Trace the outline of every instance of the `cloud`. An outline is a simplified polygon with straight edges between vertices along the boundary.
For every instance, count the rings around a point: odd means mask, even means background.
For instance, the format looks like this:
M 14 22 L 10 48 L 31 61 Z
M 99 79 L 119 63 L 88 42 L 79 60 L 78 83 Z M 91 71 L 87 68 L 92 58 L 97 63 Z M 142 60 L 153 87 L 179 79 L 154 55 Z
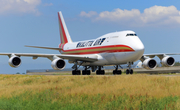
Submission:
M 130 10 L 126 10 L 116 9 L 115 10 L 111 12 L 105 11 L 106 12 L 101 12 L 97 18 L 95 19 L 97 20 L 101 20 L 101 19 L 113 21 L 117 21 L 121 19 L 121 20 L 124 19 L 124 20 L 131 19 L 135 17 L 138 17 L 140 15 L 140 11 L 136 9 L 133 9 L 129 11 Z
M 97 15 L 98 13 L 94 11 L 89 11 L 91 12 L 87 13 L 83 11 L 80 13 L 81 18 L 82 17 L 92 17 Z
M 32 13 L 37 15 L 41 14 L 40 13 L 37 8 L 37 7 L 41 2 L 41 0 L 0 0 L 0 14 L 4 14 L 15 13 L 13 14 L 19 13 L 17 14 L 24 13 Z
M 123 10 L 118 8 L 119 9 L 114 9 L 114 10 L 110 12 L 111 11 L 106 11 L 100 12 L 99 14 L 96 12 L 92 12 L 97 14 L 94 14 L 94 16 L 91 16 L 92 14 L 82 11 L 80 15 L 85 15 L 80 17 L 87 17 L 91 19 L 96 22 L 105 22 L 116 23 L 124 25 L 137 26 L 147 26 L 152 25 L 150 26 L 165 25 L 178 25 L 176 24 L 180 25 L 180 11 L 174 6 L 167 6 L 169 7 L 161 6 L 156 6 L 156 5 L 149 8 L 143 9 L 145 10 L 141 13 L 138 9 L 127 10 Z
M 53 3 L 45 3 L 44 6 L 53 6 Z
M 144 10 L 144 12 L 141 16 L 141 18 L 144 23 L 153 22 L 159 21 L 163 20 L 163 21 L 167 20 L 171 20 L 169 19 L 176 16 L 180 16 L 180 13 L 175 6 L 164 7 L 162 6 L 155 6 L 148 8 Z

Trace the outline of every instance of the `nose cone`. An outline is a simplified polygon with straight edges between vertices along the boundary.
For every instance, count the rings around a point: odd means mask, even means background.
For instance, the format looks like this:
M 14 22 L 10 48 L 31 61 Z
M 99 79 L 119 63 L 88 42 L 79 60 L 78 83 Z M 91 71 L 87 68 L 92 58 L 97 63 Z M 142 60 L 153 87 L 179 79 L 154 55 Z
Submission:
M 144 53 L 144 46 L 142 42 L 139 42 L 135 47 L 134 49 L 138 56 L 140 56 L 140 59 Z
M 144 46 L 142 42 L 140 41 L 138 41 L 134 47 L 135 52 L 136 51 L 143 52 L 144 54 Z
M 136 37 L 131 37 L 131 41 L 129 42 L 131 46 L 134 50 L 134 51 L 138 52 L 142 53 L 140 52 L 144 53 L 144 46 L 142 42 L 141 41 L 138 36 Z
M 131 46 L 133 49 L 135 51 L 133 56 L 134 56 L 136 62 L 138 60 L 143 56 L 144 52 L 144 46 L 140 39 L 137 37 L 138 38 L 133 38 L 133 42 L 131 42 Z

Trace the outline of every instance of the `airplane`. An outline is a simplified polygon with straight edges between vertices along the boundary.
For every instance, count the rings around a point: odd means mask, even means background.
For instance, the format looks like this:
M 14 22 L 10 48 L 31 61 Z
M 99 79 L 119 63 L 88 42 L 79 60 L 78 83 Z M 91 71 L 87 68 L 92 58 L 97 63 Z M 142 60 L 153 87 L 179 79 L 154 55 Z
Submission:
M 21 56 L 30 57 L 34 58 L 32 59 L 36 59 L 39 57 L 43 57 L 47 58 L 51 61 L 51 65 L 53 69 L 58 70 L 62 70 L 65 68 L 66 64 L 65 60 L 68 60 L 69 63 L 73 63 L 74 64 L 72 68 L 73 68 L 72 75 L 81 75 L 81 71 L 77 69 L 81 66 L 85 67 L 83 71 L 82 69 L 82 75 L 90 75 L 91 73 L 90 69 L 98 75 L 104 75 L 106 71 L 102 70 L 103 66 L 110 66 L 114 65 L 115 69 L 113 72 L 114 75 L 121 75 L 123 71 L 119 70 L 120 65 L 126 64 L 128 65 L 128 69 L 126 70 L 126 74 L 133 74 L 133 70 L 132 67 L 133 63 L 139 60 L 142 62 L 142 67 L 149 70 L 154 69 L 157 67 L 157 62 L 153 59 L 156 55 L 161 61 L 162 65 L 167 66 L 165 67 L 173 66 L 175 63 L 175 59 L 168 55 L 180 55 L 179 53 L 175 54 L 166 54 L 162 53 L 158 54 L 144 54 L 144 46 L 142 42 L 134 31 L 129 30 L 109 33 L 101 36 L 95 39 L 87 40 L 83 41 L 73 42 L 67 28 L 61 11 L 58 14 L 59 25 L 60 37 L 61 43 L 60 43 L 58 48 L 47 47 L 33 46 L 25 46 L 28 47 L 55 50 L 60 52 L 62 54 L 49 54 L 27 53 L 0 53 L 0 55 L 5 55 L 9 57 L 9 65 L 12 67 L 19 67 L 21 64 Z

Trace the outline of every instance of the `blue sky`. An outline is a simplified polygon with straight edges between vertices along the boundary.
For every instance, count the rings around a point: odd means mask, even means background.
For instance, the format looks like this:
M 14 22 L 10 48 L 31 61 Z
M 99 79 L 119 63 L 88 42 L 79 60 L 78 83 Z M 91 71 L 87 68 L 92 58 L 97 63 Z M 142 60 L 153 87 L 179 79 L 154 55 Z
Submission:
M 37 53 L 58 54 L 59 52 L 52 50 L 44 50 L 24 47 L 24 45 L 35 45 L 42 46 L 57 47 L 60 42 L 58 22 L 57 12 L 62 11 L 68 29 L 73 41 L 92 39 L 96 38 L 104 34 L 111 32 L 126 30 L 134 30 L 145 45 L 145 53 L 180 53 L 180 38 L 179 34 L 180 26 L 180 0 L 153 0 L 149 1 L 139 0 L 110 0 L 106 1 L 102 0 L 77 0 L 79 1 L 71 0 L 5 0 L 0 0 L 0 37 L 1 35 L 0 44 L 0 52 L 28 53 Z M 51 69 L 51 61 L 45 58 L 39 58 L 36 60 L 32 60 L 32 58 L 26 57 L 22 57 L 22 65 L 18 68 L 11 68 L 8 64 L 8 56 L 0 56 L 0 73 L 8 73 L 12 74 L 18 72 L 22 73 L 30 69 Z M 177 61 L 180 61 L 180 56 L 174 56 Z M 73 65 L 67 64 L 67 69 Z

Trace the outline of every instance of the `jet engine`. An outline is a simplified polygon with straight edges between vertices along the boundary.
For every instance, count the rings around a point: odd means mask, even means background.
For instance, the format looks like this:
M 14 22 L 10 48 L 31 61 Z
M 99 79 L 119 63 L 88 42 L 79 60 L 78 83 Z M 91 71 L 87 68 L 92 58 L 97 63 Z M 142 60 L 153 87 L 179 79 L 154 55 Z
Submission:
M 51 64 L 52 68 L 56 70 L 60 70 L 64 69 L 66 64 L 64 60 L 59 58 L 55 59 L 54 59 Z
M 149 59 L 145 59 L 142 64 L 142 66 L 146 69 L 150 70 L 151 69 L 155 69 L 157 65 L 157 63 L 154 59 L 148 58 Z
M 11 56 L 13 57 L 10 57 L 9 61 L 8 61 L 10 66 L 12 67 L 16 67 L 15 68 L 20 66 L 21 62 L 21 61 L 20 57 L 16 56 Z
M 161 64 L 166 67 L 169 67 L 174 65 L 175 63 L 175 61 L 173 57 L 167 56 L 163 58 Z

